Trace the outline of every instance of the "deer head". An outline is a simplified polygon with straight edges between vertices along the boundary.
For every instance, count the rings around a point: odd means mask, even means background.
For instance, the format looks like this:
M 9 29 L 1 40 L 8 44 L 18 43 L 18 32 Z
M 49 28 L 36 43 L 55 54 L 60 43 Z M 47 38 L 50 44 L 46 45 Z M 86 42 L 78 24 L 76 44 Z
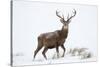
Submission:
M 76 14 L 76 10 L 74 8 L 72 12 L 73 12 L 73 15 L 70 16 L 70 18 L 68 13 L 67 20 L 64 19 L 64 15 L 60 16 L 58 11 L 56 9 L 56 14 L 60 19 L 61 23 L 63 23 L 63 27 L 68 27 L 68 25 L 71 21 L 71 20 Z

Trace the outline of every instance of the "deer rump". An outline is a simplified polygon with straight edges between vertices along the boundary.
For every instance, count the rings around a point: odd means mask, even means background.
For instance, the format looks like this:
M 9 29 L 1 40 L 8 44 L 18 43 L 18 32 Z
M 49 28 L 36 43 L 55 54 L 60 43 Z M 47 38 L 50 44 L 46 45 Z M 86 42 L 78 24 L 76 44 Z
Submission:
M 41 48 L 43 46 L 46 48 L 51 49 L 57 47 L 61 45 L 63 45 L 63 44 L 65 41 L 65 39 L 62 39 L 59 32 L 61 31 L 58 30 L 54 32 L 45 33 L 41 34 L 38 38 L 38 48 L 41 44 Z

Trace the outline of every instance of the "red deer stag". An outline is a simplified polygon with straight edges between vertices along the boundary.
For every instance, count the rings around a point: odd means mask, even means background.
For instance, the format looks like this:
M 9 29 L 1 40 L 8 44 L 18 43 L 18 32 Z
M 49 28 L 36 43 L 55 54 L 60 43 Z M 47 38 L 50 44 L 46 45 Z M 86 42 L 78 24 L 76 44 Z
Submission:
M 58 13 L 60 12 L 56 11 L 56 15 L 60 18 L 60 21 L 63 25 L 61 29 L 62 30 L 57 30 L 53 32 L 51 32 L 40 34 L 40 36 L 38 36 L 38 44 L 37 48 L 34 53 L 34 59 L 36 55 L 41 48 L 44 47 L 44 49 L 42 53 L 45 59 L 47 59 L 46 55 L 44 54 L 46 53 L 48 49 L 56 48 L 57 55 L 59 58 L 59 45 L 64 51 L 62 57 L 64 57 L 65 51 L 64 43 L 68 35 L 68 26 L 71 21 L 71 19 L 76 15 L 76 11 L 74 8 L 73 14 L 70 18 L 68 13 L 67 20 L 64 19 L 64 14 L 63 16 L 62 14 L 63 17 L 61 17 Z

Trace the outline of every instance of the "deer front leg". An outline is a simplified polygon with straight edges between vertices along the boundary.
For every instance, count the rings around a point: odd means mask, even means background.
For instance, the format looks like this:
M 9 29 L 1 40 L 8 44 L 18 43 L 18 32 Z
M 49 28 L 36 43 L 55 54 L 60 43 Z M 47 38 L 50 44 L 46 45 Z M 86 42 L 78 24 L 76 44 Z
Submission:
M 57 45 L 56 50 L 57 54 L 57 58 L 59 58 L 59 47 Z
M 47 60 L 47 58 L 45 54 L 47 52 L 48 48 L 45 47 L 42 53 L 45 59 Z
M 64 51 L 62 57 L 64 57 L 66 49 L 65 49 L 64 45 L 61 45 L 61 47 Z

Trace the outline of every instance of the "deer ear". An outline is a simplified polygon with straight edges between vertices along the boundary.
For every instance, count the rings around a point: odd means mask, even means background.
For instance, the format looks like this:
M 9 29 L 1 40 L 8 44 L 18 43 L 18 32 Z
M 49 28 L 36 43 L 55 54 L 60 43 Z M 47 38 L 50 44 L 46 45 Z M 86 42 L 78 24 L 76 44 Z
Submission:
M 64 20 L 62 19 L 60 19 L 60 22 L 64 24 Z
M 68 19 L 66 23 L 70 24 L 69 23 L 71 22 L 71 18 L 69 21 Z

